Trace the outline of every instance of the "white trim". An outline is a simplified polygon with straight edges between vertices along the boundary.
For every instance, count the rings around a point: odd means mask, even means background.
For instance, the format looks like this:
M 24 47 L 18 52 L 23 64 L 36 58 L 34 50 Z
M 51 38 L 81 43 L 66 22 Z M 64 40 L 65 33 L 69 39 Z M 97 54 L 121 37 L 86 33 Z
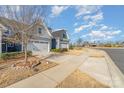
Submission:
M 47 42 L 45 43 L 49 42 L 50 38 L 48 41 L 44 40 L 42 40 L 30 39 L 29 42 L 31 41 L 32 42 L 38 41 L 39 42 L 45 42 L 43 43 Z
M 64 29 L 55 29 L 54 32 L 62 30 L 66 30 Z
M 42 22 L 42 23 L 48 34 L 51 38 L 53 37 L 47 27 L 43 21 Z
M 48 42 L 48 52 L 50 52 L 50 42 Z

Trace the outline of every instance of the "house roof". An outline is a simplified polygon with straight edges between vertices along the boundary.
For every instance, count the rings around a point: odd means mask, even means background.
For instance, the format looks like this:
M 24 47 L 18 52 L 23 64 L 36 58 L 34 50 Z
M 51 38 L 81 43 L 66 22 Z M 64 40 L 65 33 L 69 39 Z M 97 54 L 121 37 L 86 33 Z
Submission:
M 10 26 L 15 30 L 19 30 L 17 29 L 21 30 L 24 29 L 29 26 L 29 25 L 15 21 L 16 20 L 7 19 L 9 18 L 0 17 L 0 24 L 2 24 L 4 26 Z
M 61 37 L 64 32 L 67 32 L 63 29 L 62 29 L 52 32 L 53 37 Z
M 18 22 L 14 20 L 2 17 L 0 17 L 0 27 L 4 27 L 2 26 L 7 27 L 5 26 L 10 26 L 13 28 L 11 29 L 15 29 L 11 31 L 18 31 L 22 30 L 33 27 L 33 25 L 26 24 L 19 22 Z M 42 20 L 37 20 L 35 24 L 34 25 L 40 24 L 38 25 L 43 25 L 46 30 L 51 38 L 52 36 L 50 30 L 49 30 Z

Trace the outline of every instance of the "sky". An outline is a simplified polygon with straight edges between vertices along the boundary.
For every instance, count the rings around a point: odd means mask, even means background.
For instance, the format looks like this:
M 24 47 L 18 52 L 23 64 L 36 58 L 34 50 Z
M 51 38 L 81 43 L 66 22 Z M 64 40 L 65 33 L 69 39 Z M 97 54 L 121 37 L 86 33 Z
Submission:
M 114 5 L 106 6 L 108 5 L 102 6 L 98 6 L 94 5 L 86 6 L 83 5 L 79 6 L 70 6 L 72 5 L 66 6 L 60 6 L 57 5 L 53 6 L 47 6 L 49 7 L 48 10 L 49 14 L 48 12 L 49 19 L 48 24 L 53 30 L 58 29 L 66 29 L 69 35 L 70 40 L 71 42 L 75 42 L 80 38 L 82 38 L 82 40 L 87 41 L 93 42 L 96 41 L 103 42 L 110 41 L 114 42 L 119 41 L 124 41 L 124 6 Z

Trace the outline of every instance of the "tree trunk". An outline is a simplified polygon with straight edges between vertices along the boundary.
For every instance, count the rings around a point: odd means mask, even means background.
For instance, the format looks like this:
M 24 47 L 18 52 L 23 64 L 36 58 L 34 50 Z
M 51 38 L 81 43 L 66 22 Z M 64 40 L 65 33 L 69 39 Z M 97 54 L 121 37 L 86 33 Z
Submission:
M 25 44 L 25 49 L 24 47 L 25 51 L 25 62 L 26 64 L 28 60 L 27 51 L 27 41 Z

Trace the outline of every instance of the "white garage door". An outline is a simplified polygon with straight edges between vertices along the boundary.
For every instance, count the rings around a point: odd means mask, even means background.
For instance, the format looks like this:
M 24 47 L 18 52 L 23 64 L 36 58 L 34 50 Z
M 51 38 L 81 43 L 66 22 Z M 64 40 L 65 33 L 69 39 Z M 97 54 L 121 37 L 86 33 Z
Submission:
M 61 43 L 60 46 L 62 48 L 67 48 L 67 44 L 65 43 Z
M 50 51 L 47 49 L 49 49 L 48 46 L 49 48 L 48 44 L 50 43 L 46 42 L 42 42 L 34 41 L 35 42 L 31 42 L 28 46 L 28 50 L 32 51 L 33 52 L 47 53 Z

